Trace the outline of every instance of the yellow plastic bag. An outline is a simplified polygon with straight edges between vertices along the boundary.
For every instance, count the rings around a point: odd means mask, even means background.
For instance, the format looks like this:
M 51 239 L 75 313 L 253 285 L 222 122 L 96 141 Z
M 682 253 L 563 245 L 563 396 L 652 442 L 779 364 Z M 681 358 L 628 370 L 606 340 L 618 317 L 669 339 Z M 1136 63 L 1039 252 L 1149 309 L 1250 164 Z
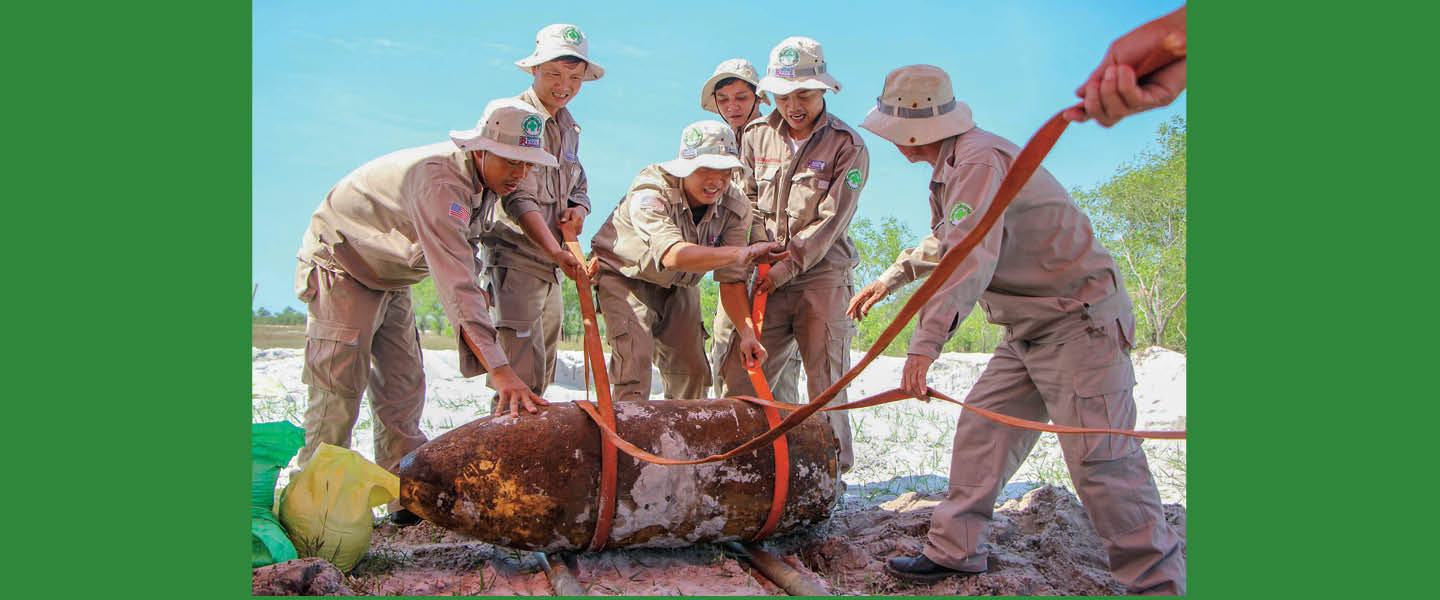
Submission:
M 300 557 L 318 557 L 326 560 L 342 571 L 349 572 L 365 553 L 371 540 L 374 518 L 370 508 L 398 498 L 400 479 L 354 451 L 322 443 L 306 466 L 294 476 L 281 494 L 278 515 Z

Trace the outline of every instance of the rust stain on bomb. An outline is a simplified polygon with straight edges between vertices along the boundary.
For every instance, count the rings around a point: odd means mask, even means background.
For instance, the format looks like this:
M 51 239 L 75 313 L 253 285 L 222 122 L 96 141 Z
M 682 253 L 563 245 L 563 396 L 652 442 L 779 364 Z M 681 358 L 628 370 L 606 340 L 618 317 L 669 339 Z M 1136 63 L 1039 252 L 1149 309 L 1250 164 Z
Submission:
M 556 403 L 534 415 L 483 417 L 440 436 L 408 455 L 400 464 L 401 505 L 437 525 L 498 545 L 536 551 L 580 550 L 588 544 L 598 513 L 600 433 L 587 416 L 571 403 Z M 653 465 L 621 454 L 617 466 L 617 504 L 608 547 L 675 547 L 701 543 L 744 540 L 758 531 L 769 511 L 774 484 L 773 450 L 768 446 L 747 455 L 721 462 L 684 466 Z M 696 458 L 721 453 L 769 429 L 761 409 L 736 399 L 629 402 L 615 404 L 617 431 L 628 440 L 656 454 L 673 458 Z M 808 420 L 788 433 L 791 458 L 790 494 L 776 534 L 825 520 L 838 499 L 837 440 L 821 419 Z

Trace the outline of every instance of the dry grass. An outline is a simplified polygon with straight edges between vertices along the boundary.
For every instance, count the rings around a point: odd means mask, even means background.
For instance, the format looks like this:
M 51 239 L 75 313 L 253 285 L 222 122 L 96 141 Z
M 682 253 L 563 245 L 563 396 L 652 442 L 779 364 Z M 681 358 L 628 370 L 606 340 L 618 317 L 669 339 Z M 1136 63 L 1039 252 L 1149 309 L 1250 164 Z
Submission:
M 252 324 L 252 346 L 259 349 L 278 348 L 305 348 L 305 325 L 274 325 Z M 457 345 L 454 337 L 438 335 L 428 331 L 421 333 L 421 342 L 422 348 L 432 350 L 455 350 Z
M 305 325 L 274 325 L 252 324 L 252 346 L 259 349 L 278 348 L 305 348 Z M 421 344 L 423 349 L 432 350 L 456 350 L 456 341 L 454 337 L 439 335 L 429 331 L 421 332 Z M 583 350 L 583 338 L 577 336 L 573 338 L 561 338 L 558 344 L 558 350 Z

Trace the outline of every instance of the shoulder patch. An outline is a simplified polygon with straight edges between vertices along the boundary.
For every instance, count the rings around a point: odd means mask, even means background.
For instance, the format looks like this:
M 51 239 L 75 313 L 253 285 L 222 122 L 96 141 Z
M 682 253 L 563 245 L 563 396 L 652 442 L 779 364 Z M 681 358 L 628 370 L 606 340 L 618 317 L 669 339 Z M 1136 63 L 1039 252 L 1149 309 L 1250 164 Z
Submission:
M 848 188 L 852 190 L 858 190 L 864 182 L 864 174 L 857 168 L 852 168 L 845 174 L 845 183 Z
M 957 202 L 952 207 L 948 216 L 948 221 L 950 226 L 956 226 L 974 212 L 973 207 L 964 202 Z
M 648 211 L 664 214 L 668 212 L 666 205 L 661 199 L 653 195 L 646 195 L 637 199 L 637 203 L 638 208 Z
M 468 207 L 464 206 L 457 202 L 452 202 L 449 208 L 448 215 L 453 218 L 462 223 L 468 224 L 469 222 L 471 213 Z

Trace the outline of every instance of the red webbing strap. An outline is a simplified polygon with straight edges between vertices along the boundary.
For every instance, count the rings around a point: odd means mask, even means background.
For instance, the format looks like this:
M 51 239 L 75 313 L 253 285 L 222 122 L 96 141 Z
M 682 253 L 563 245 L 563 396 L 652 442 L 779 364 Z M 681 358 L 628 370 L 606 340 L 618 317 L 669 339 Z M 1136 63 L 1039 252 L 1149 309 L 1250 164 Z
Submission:
M 855 379 L 859 373 L 881 354 L 921 308 L 947 281 L 959 265 L 988 233 L 1054 145 L 1068 124 L 1061 111 L 1046 122 L 1026 144 L 1006 174 L 990 206 L 976 225 L 957 245 L 946 252 L 936 267 L 920 287 L 907 301 L 894 319 L 879 336 L 859 362 L 819 395 L 792 413 L 770 430 L 727 452 L 695 460 L 675 460 L 657 456 L 636 448 L 641 454 L 630 454 L 648 462 L 667 465 L 700 464 L 728 459 L 753 450 L 776 439 L 822 408 Z M 1168 46 L 1156 50 L 1136 68 L 1136 77 L 1142 77 L 1183 57 L 1184 50 Z M 581 407 L 599 424 L 599 415 L 585 403 Z M 618 438 L 611 429 L 602 433 L 613 440 Z M 619 439 L 616 446 L 635 447 Z
M 575 234 L 569 227 L 561 227 L 567 250 L 571 252 L 582 266 L 576 283 L 584 327 L 584 354 L 595 382 L 598 413 L 588 412 L 601 426 L 602 431 L 614 433 L 615 420 L 611 397 L 611 389 L 604 360 L 603 348 L 599 337 L 595 311 L 595 302 L 590 292 L 591 286 L 588 271 L 583 267 L 586 261 Z M 602 436 L 602 458 L 598 513 L 596 527 L 587 550 L 593 552 L 602 550 L 607 542 L 615 513 L 617 489 L 617 449 L 608 436 Z M 582 405 L 587 407 L 591 404 L 586 400 Z
M 782 435 L 774 440 L 772 447 L 774 452 L 775 480 L 771 508 L 763 525 L 749 541 L 757 542 L 769 536 L 778 525 L 788 494 L 790 467 L 787 438 Z M 757 267 L 757 288 L 752 304 L 752 320 L 755 326 L 754 333 L 758 337 L 763 329 L 764 312 L 768 295 L 758 290 L 759 282 L 767 278 L 770 264 L 762 264 Z M 771 389 L 763 373 L 761 364 L 746 368 L 753 387 L 760 398 L 773 404 L 774 400 Z M 773 429 L 780 424 L 781 420 L 778 409 L 773 406 L 761 404 L 769 426 Z M 733 347 L 731 351 L 739 351 Z

